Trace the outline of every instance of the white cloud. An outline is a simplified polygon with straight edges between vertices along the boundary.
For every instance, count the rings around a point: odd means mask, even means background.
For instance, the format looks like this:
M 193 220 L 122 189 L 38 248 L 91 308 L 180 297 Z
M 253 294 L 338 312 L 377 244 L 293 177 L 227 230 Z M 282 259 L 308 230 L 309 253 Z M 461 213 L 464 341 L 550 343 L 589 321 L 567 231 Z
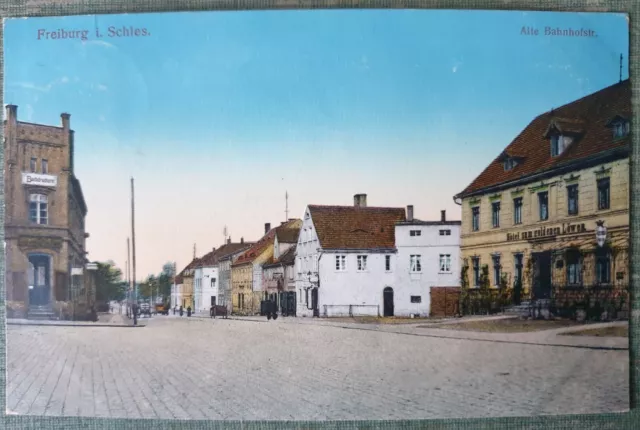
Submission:
M 43 92 L 49 92 L 54 86 L 67 83 L 69 82 L 69 78 L 65 76 L 50 82 L 45 85 L 38 85 L 32 82 L 11 82 L 7 84 L 11 87 L 16 87 L 28 90 Z
M 458 67 L 457 65 L 453 67 L 452 70 L 453 73 L 456 73 Z
M 108 88 L 107 86 L 102 84 L 98 84 L 97 87 L 98 90 L 102 91 L 106 91 Z

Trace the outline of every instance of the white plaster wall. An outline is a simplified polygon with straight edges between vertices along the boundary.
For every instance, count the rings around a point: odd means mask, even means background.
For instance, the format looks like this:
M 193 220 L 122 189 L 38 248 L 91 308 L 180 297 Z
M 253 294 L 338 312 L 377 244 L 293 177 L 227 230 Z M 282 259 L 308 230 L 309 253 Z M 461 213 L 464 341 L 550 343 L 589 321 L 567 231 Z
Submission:
M 211 296 L 216 296 L 216 304 L 220 304 L 219 299 L 219 271 L 218 267 L 203 267 L 202 270 L 201 302 L 201 310 L 209 310 L 211 302 Z M 215 278 L 215 286 L 213 289 L 211 286 L 211 280 Z
M 325 315 L 325 304 L 327 316 L 333 316 L 348 315 L 349 305 L 367 305 L 362 307 L 353 306 L 353 315 L 370 315 L 375 316 L 383 314 L 383 291 L 385 287 L 394 287 L 394 270 L 386 271 L 385 262 L 385 254 L 377 253 L 348 253 L 344 254 L 324 253 L 320 259 L 320 285 L 318 297 L 320 314 Z M 346 271 L 340 271 L 336 270 L 336 255 L 346 255 Z M 357 255 L 367 255 L 367 267 L 365 271 L 357 271 Z M 392 255 L 392 269 L 394 259 Z
M 193 287 L 194 289 L 194 311 L 202 309 L 202 279 L 203 273 L 202 268 L 196 268 L 194 271 Z
M 309 211 L 307 207 L 302 218 L 303 219 L 296 251 L 296 256 L 294 268 L 295 289 L 297 293 L 297 316 L 312 316 L 314 311 L 307 309 L 305 298 L 305 289 L 312 286 L 307 276 L 308 271 L 316 271 L 320 245 L 312 219 L 309 215 Z M 311 296 L 309 292 L 309 307 L 311 303 Z M 319 311 L 322 312 L 322 307 Z

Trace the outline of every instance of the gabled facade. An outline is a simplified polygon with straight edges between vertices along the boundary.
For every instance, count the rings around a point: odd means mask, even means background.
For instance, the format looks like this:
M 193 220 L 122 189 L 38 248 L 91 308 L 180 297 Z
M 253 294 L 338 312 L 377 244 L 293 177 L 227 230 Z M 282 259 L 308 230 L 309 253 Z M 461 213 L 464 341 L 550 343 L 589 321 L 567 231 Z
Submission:
M 282 253 L 280 253 L 277 239 L 274 249 L 274 257 L 268 262 L 263 265 L 263 290 L 268 298 L 276 303 L 280 311 L 292 316 L 296 316 L 297 306 L 296 308 L 297 298 L 295 280 L 295 260 L 296 244 L 290 246 Z
M 323 206 L 311 205 L 306 208 L 296 250 L 296 288 L 298 297 L 297 316 L 382 315 L 383 295 L 385 288 L 392 287 L 394 280 L 393 272 L 386 271 L 386 256 L 395 256 L 395 225 L 406 219 L 404 208 L 391 208 L 367 207 L 365 194 L 359 194 L 354 197 L 354 206 Z
M 191 307 L 192 311 L 196 309 L 194 290 L 194 281 L 195 271 L 199 264 L 200 259 L 194 258 L 180 273 L 178 277 L 182 282 L 180 290 L 180 296 L 181 304 L 179 301 L 178 306 L 183 306 L 184 309 Z
M 629 208 L 629 168 L 631 100 L 630 82 L 626 80 L 536 117 L 470 185 L 455 197 L 462 209 L 462 225 L 461 246 L 463 263 L 468 269 L 468 280 L 471 287 L 479 285 L 484 266 L 488 272 L 491 286 L 497 286 L 502 279 L 520 295 L 539 300 L 559 297 L 567 291 L 593 286 L 613 287 L 628 284 Z M 504 153 L 517 159 L 515 165 L 504 162 Z

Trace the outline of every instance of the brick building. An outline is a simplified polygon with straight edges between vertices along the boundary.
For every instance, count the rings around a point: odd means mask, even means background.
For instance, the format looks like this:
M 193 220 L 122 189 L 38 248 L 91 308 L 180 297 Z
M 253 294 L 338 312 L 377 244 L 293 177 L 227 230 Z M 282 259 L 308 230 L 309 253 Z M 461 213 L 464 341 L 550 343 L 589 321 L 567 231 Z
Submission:
M 631 116 L 631 90 L 629 81 L 625 80 L 536 117 L 472 183 L 454 199 L 462 206 L 461 252 L 467 267 L 470 287 L 479 285 L 484 265 L 488 270 L 491 286 L 497 286 L 503 276 L 517 293 L 541 301 L 564 295 L 569 291 L 584 291 L 587 287 L 610 288 L 628 285 L 629 211 L 629 120 Z
M 61 114 L 61 126 L 51 126 L 17 121 L 17 106 L 9 104 L 6 108 L 5 131 L 5 224 L 7 301 L 24 304 L 30 315 L 41 314 L 51 315 L 54 302 L 72 302 L 91 306 L 95 299 L 95 289 L 87 265 L 85 221 L 87 209 L 80 183 L 74 172 L 74 132 L 70 127 L 70 115 L 66 113 Z

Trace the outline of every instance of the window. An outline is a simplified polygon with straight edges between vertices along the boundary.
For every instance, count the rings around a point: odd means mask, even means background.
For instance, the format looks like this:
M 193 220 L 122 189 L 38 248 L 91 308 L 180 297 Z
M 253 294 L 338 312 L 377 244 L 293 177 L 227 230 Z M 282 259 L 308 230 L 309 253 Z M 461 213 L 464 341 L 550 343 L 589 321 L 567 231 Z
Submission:
M 442 236 L 450 236 L 451 234 L 451 230 L 447 230 L 449 229 L 445 230 L 439 230 L 439 234 Z
M 480 208 L 477 206 L 472 208 L 472 231 L 479 231 L 480 219 Z
M 41 170 L 42 174 L 47 174 L 48 172 L 48 160 L 46 159 L 42 159 L 41 162 Z
M 514 282 L 518 282 L 522 278 L 523 268 L 523 254 L 520 253 L 514 254 L 515 266 Z
M 607 176 L 607 178 L 602 178 L 597 180 L 598 204 L 598 209 L 601 210 L 610 209 L 610 180 Z
M 421 296 L 410 296 L 410 299 L 411 303 L 421 303 Z
M 500 202 L 493 202 L 492 205 L 492 224 L 494 228 L 496 228 L 500 226 Z
M 501 275 L 501 271 L 500 256 L 498 255 L 494 255 L 492 256 L 493 266 L 493 271 L 494 285 L 496 286 L 500 285 Z
M 29 217 L 31 222 L 38 224 L 48 224 L 48 217 L 47 196 L 39 194 L 30 194 L 29 209 Z
M 547 220 L 549 216 L 548 199 L 548 192 L 544 192 L 538 193 L 539 213 L 540 220 Z
M 340 256 L 336 256 L 336 271 L 345 271 L 346 269 L 346 256 L 342 255 L 338 255 Z
M 514 168 L 517 164 L 514 158 L 506 158 L 503 163 L 504 170 L 507 171 L 508 171 Z
M 386 255 L 385 258 L 385 270 L 387 271 L 391 271 L 391 257 L 390 255 Z
M 551 156 L 554 157 L 559 155 L 560 153 L 560 142 L 561 136 L 557 135 L 553 135 L 552 137 L 551 135 Z
M 440 272 L 451 272 L 451 258 L 450 254 L 440 254 L 439 258 L 439 262 Z
M 411 230 L 410 232 L 410 236 L 421 236 L 421 231 L 419 230 Z
M 365 271 L 367 267 L 367 256 L 365 255 L 358 255 L 357 258 L 357 270 L 360 271 Z
M 421 272 L 421 255 L 410 255 L 410 271 L 415 273 L 420 272 Z
M 619 121 L 615 123 L 614 123 L 612 129 L 613 127 L 614 138 L 618 138 L 626 136 L 629 132 L 630 127 L 629 126 L 629 122 L 625 121 Z
M 569 215 L 578 215 L 578 185 L 574 184 L 567 187 L 568 214 Z
M 607 284 L 611 282 L 611 261 L 609 253 L 603 250 L 599 250 L 596 254 L 596 282 L 599 284 Z
M 523 223 L 522 222 L 522 209 L 523 201 L 522 197 L 518 197 L 513 200 L 513 205 L 514 211 L 513 209 L 514 217 L 513 221 L 515 225 Z
M 214 278 L 215 279 L 211 279 L 211 288 L 215 288 L 216 284 L 216 279 Z
M 576 285 L 581 283 L 581 273 L 582 269 L 581 258 L 579 251 L 575 250 L 571 250 L 566 253 L 567 265 L 567 280 L 568 284 L 572 285 Z
M 479 286 L 480 276 L 480 261 L 479 257 L 472 257 L 472 261 L 473 279 L 473 286 L 477 287 Z
M 35 158 L 31 158 L 30 161 L 30 171 L 34 173 L 36 172 L 37 166 L 37 159 Z

